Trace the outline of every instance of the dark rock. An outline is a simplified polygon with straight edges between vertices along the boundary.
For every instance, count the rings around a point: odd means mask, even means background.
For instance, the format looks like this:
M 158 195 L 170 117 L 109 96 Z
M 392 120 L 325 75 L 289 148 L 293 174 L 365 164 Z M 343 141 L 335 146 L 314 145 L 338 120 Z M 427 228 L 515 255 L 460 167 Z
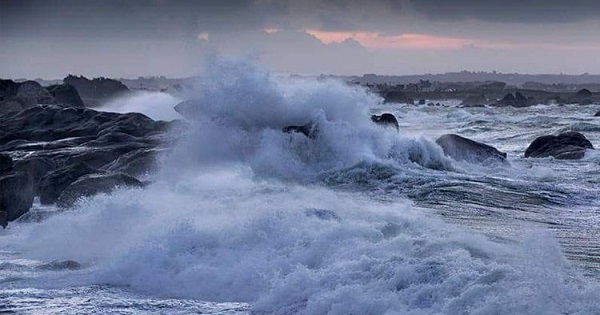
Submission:
M 581 98 L 579 99 L 586 98 L 591 98 L 593 95 L 593 93 L 587 89 L 586 90 L 585 88 L 580 90 L 575 94 L 575 98 Z
M 38 104 L 56 104 L 56 99 L 45 89 L 36 81 L 27 81 L 20 83 L 17 91 L 16 98 L 22 100 L 27 107 L 34 106 Z
M 80 97 L 81 97 L 88 107 L 92 107 L 100 102 L 129 93 L 131 91 L 124 84 L 117 80 L 102 78 L 95 78 L 90 80 L 82 76 L 76 77 L 78 76 L 68 75 L 63 81 L 65 84 L 73 86 L 77 91 Z
M 459 161 L 463 160 L 472 163 L 479 163 L 491 161 L 505 161 L 507 156 L 506 153 L 501 152 L 491 146 L 454 134 L 444 134 L 436 140 L 436 143 L 441 146 L 445 154 L 451 157 L 455 160 Z
M 35 269 L 49 271 L 70 270 L 76 270 L 81 268 L 81 265 L 75 261 L 71 260 L 67 260 L 63 261 L 55 261 L 35 267 L 37 268 Z
M 281 130 L 285 133 L 290 133 L 294 132 L 297 133 L 301 133 L 308 137 L 309 138 L 315 138 L 318 133 L 318 129 L 316 124 L 312 122 L 310 122 L 306 124 L 301 126 L 286 126 Z
M 534 140 L 525 151 L 525 158 L 542 158 L 551 156 L 557 159 L 580 159 L 584 157 L 586 149 L 594 149 L 590 141 L 586 139 L 584 135 L 578 132 L 567 132 L 557 135 L 559 136 L 549 135 L 539 137 Z
M 63 84 L 59 85 L 53 85 L 46 87 L 46 88 L 59 104 L 66 104 L 75 107 L 84 107 L 84 104 L 76 89 L 72 86 L 67 84 Z
M 518 92 L 516 92 L 515 95 L 515 107 L 525 107 L 530 106 L 529 101 L 522 93 Z
M 38 184 L 41 178 L 50 172 L 56 169 L 57 167 L 56 163 L 50 159 L 41 157 L 33 157 L 17 161 L 14 167 L 16 170 L 21 171 L 27 174 L 33 184 L 34 193 L 38 195 Z
M 377 124 L 386 127 L 393 127 L 397 130 L 399 130 L 399 124 L 396 118 L 393 114 L 388 113 L 384 113 L 380 115 L 373 115 L 371 116 L 371 120 Z
M 424 99 L 420 99 L 418 103 L 418 105 L 425 105 L 426 104 L 426 100 Z
M 118 172 L 133 176 L 140 176 L 151 172 L 156 163 L 158 151 L 153 149 L 141 149 L 124 154 L 111 163 L 102 167 L 102 170 L 110 172 Z
M 526 98 L 522 93 L 518 92 L 516 92 L 514 96 L 510 93 L 506 94 L 502 99 L 493 104 L 492 105 L 492 106 L 501 107 L 509 106 L 516 107 L 527 107 L 533 104 L 534 100 Z
M 90 109 L 69 107 L 65 108 L 54 105 L 32 107 L 16 113 L 0 116 L 0 146 L 14 140 L 41 141 L 53 141 L 61 139 L 79 137 L 95 137 L 106 133 L 121 132 L 136 137 L 141 137 L 163 132 L 168 125 L 163 122 L 157 122 L 142 114 L 136 113 L 128 113 L 124 114 L 94 111 Z
M 482 107 L 488 104 L 488 100 L 484 94 L 473 94 L 475 95 L 470 95 L 465 98 L 460 104 L 460 106 L 467 107 Z
M 144 187 L 144 184 L 135 178 L 124 174 L 90 174 L 80 178 L 62 191 L 57 201 L 57 205 L 61 207 L 69 207 L 74 206 L 79 199 L 83 197 L 90 197 L 102 193 L 109 193 L 120 187 L 135 187 L 139 188 Z
M 516 100 L 512 93 L 508 93 L 500 100 L 493 105 L 496 106 L 501 106 L 499 107 L 508 106 L 515 106 L 516 104 Z
M 41 178 L 39 182 L 39 188 L 40 202 L 43 204 L 52 204 L 58 199 L 62 191 L 82 176 L 97 172 L 96 169 L 84 163 L 76 163 L 76 164 L 61 168 L 50 172 Z
M 19 84 L 11 80 L 4 80 L 0 79 L 0 100 L 3 100 L 9 97 L 13 97 L 16 96 L 19 85 Z
M 0 211 L 6 212 L 7 221 L 13 221 L 28 211 L 32 207 L 34 195 L 33 186 L 27 174 L 22 172 L 15 172 L 0 178 Z
M 11 157 L 5 154 L 1 153 L 0 154 L 0 174 L 7 172 L 12 170 L 14 166 L 14 163 Z
M 593 93 L 586 89 L 581 89 L 583 90 L 578 91 L 573 97 L 569 99 L 568 103 L 583 105 L 588 105 L 593 103 L 592 99 Z
M 388 91 L 383 94 L 384 102 L 385 103 L 409 103 L 409 100 L 407 96 L 404 92 L 392 90 L 393 91 Z
M 595 113 L 594 117 L 600 117 L 600 111 L 599 111 Z
M 0 211 L 0 226 L 4 227 L 2 228 L 5 229 L 7 227 L 8 223 L 8 213 L 4 211 Z

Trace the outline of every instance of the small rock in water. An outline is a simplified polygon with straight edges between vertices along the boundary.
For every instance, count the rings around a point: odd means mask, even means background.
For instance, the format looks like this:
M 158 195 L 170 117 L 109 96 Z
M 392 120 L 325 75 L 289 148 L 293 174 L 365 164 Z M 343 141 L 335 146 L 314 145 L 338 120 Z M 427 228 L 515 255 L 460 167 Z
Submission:
M 594 149 L 594 148 L 590 141 L 581 133 L 572 131 L 559 134 L 558 136 L 551 135 L 547 135 L 536 138 L 529 146 L 526 150 L 524 156 L 527 158 L 542 158 L 551 156 L 557 159 L 579 159 L 583 158 L 587 149 Z
M 65 270 L 65 269 L 69 270 L 73 270 L 80 269 L 81 265 L 75 261 L 71 260 L 67 260 L 63 261 L 55 261 L 45 264 L 36 267 L 36 269 L 41 270 L 47 270 L 52 271 Z
M 448 134 L 440 136 L 436 141 L 436 143 L 441 146 L 445 154 L 458 161 L 462 160 L 473 163 L 481 163 L 488 160 L 495 161 L 505 161 L 507 155 L 493 147 L 455 134 Z
M 393 114 L 388 113 L 384 113 L 380 115 L 373 115 L 371 116 L 371 120 L 377 124 L 386 127 L 393 127 L 397 130 L 399 130 L 399 124 L 396 118 Z

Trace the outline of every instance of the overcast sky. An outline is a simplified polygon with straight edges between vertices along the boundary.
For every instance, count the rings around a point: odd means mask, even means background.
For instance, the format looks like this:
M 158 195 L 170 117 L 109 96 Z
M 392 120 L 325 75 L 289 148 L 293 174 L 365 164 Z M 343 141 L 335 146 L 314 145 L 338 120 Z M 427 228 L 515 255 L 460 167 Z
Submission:
M 0 0 L 0 78 L 61 78 L 70 73 L 90 76 L 131 77 L 154 75 L 181 77 L 198 74 L 203 57 L 213 54 L 250 59 L 277 73 L 321 74 L 415 74 L 467 70 L 530 73 L 600 73 L 600 0 L 522 0 L 518 1 L 480 0 L 303 0 L 222 0 L 218 1 L 198 0 Z

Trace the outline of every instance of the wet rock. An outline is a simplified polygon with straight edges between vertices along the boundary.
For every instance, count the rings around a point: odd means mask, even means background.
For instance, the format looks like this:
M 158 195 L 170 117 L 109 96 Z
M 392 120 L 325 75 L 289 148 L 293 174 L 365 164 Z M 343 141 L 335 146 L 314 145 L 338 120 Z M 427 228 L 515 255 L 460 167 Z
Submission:
M 65 189 L 79 178 L 85 175 L 98 172 L 97 170 L 85 163 L 76 163 L 76 164 L 54 170 L 42 177 L 39 182 L 39 188 L 40 202 L 43 204 L 52 204 L 57 200 L 64 189 Z
M 75 261 L 71 260 L 67 260 L 63 261 L 55 261 L 35 267 L 37 268 L 35 269 L 49 271 L 70 270 L 76 270 L 81 268 L 81 265 Z
M 83 101 L 77 91 L 73 86 L 66 84 L 62 84 L 58 85 L 53 85 L 46 87 L 49 93 L 55 98 L 56 102 L 60 104 L 64 104 L 75 107 L 84 107 Z
M 23 172 L 16 172 L 0 177 L 0 211 L 6 212 L 7 221 L 12 221 L 29 211 L 33 203 L 34 194 L 32 182 L 30 180 L 28 175 Z
M 14 166 L 14 163 L 11 157 L 5 154 L 1 153 L 0 154 L 0 174 L 5 173 L 12 170 Z
M 600 111 L 599 111 L 595 113 L 594 117 L 600 117 Z
M 56 163 L 50 159 L 41 157 L 33 157 L 31 158 L 27 158 L 16 162 L 14 168 L 19 171 L 26 173 L 29 177 L 33 185 L 34 193 L 38 195 L 39 188 L 38 184 L 41 178 L 50 172 L 56 169 L 57 167 Z
M 583 158 L 587 149 L 594 149 L 590 141 L 582 134 L 578 132 L 565 132 L 556 136 L 552 135 L 547 135 L 536 138 L 529 146 L 526 150 L 524 156 L 527 158 L 542 158 L 551 156 L 557 159 L 579 159 Z
M 377 124 L 386 127 L 393 127 L 397 130 L 399 130 L 399 124 L 396 118 L 393 114 L 388 113 L 384 113 L 380 115 L 373 115 L 371 116 L 371 120 Z
M 83 197 L 90 197 L 102 193 L 109 193 L 120 187 L 133 187 L 140 188 L 144 187 L 144 184 L 135 178 L 125 174 L 89 174 L 78 179 L 62 191 L 57 201 L 57 205 L 61 207 L 69 207 L 74 206 L 79 199 Z
M 487 104 L 488 104 L 488 100 L 484 94 L 476 94 L 474 95 L 470 95 L 465 98 L 460 104 L 460 106 L 467 107 L 481 107 Z
M 451 157 L 455 160 L 459 161 L 463 160 L 472 163 L 480 163 L 492 161 L 506 161 L 507 155 L 493 147 L 467 138 L 454 134 L 444 134 L 436 140 L 436 143 L 441 146 L 445 154 Z
M 516 92 L 514 96 L 510 93 L 506 94 L 502 99 L 491 105 L 498 107 L 512 106 L 513 107 L 527 107 L 532 105 L 534 101 L 533 99 L 529 99 L 525 97 L 522 93 L 518 92 Z
M 52 105 L 35 106 L 16 113 L 0 116 L 0 125 L 4 128 L 0 128 L 0 145 L 16 140 L 37 141 L 52 141 L 69 138 L 82 137 L 96 137 L 105 133 L 120 132 L 136 137 L 143 137 L 158 133 L 165 132 L 168 125 L 163 122 L 157 122 L 142 114 L 136 113 L 121 114 L 117 113 L 101 112 L 84 108 L 64 107 Z
M 281 130 L 285 133 L 301 133 L 305 135 L 306 137 L 311 138 L 315 138 L 318 133 L 318 129 L 316 124 L 312 122 L 310 122 L 306 124 L 301 126 L 286 126 Z
M 7 227 L 8 223 L 8 213 L 5 211 L 0 211 L 0 226 L 1 226 L 5 229 Z
M 155 166 L 157 157 L 158 151 L 153 149 L 143 149 L 130 152 L 121 156 L 109 164 L 102 167 L 102 170 L 110 172 L 118 172 L 133 176 L 140 176 L 151 172 Z

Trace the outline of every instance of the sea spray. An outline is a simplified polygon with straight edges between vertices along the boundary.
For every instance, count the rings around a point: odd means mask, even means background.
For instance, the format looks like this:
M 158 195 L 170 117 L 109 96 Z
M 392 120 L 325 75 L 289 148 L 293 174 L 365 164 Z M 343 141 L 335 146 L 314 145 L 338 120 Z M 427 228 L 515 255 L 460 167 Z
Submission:
M 372 124 L 368 116 L 373 107 L 380 108 L 379 99 L 362 89 L 331 80 L 299 79 L 281 80 L 247 64 L 218 62 L 192 93 L 199 115 L 188 120 L 185 137 L 162 160 L 161 169 L 146 189 L 122 190 L 82 201 L 76 209 L 60 213 L 42 222 L 14 225 L 0 240 L 0 247 L 38 261 L 75 260 L 83 266 L 82 270 L 22 273 L 26 280 L 8 282 L 14 287 L 61 288 L 76 286 L 122 288 L 157 298 L 190 298 L 203 301 L 248 302 L 255 314 L 592 314 L 600 312 L 597 280 L 585 278 L 566 261 L 553 234 L 545 231 L 532 233 L 513 240 L 495 240 L 473 232 L 472 228 L 443 222 L 434 209 L 418 206 L 401 194 L 416 186 L 420 189 L 432 188 L 424 196 L 433 196 L 444 188 L 482 188 L 524 190 L 526 183 L 498 179 L 484 183 L 480 175 L 491 168 L 474 168 L 452 161 L 426 136 L 407 135 Z M 320 135 L 314 139 L 280 131 L 285 126 L 310 122 L 318 123 Z M 460 209 L 465 206 L 459 197 L 450 207 Z M 373 189 L 362 191 L 365 177 Z M 484 189 L 482 195 L 492 200 L 494 196 Z

